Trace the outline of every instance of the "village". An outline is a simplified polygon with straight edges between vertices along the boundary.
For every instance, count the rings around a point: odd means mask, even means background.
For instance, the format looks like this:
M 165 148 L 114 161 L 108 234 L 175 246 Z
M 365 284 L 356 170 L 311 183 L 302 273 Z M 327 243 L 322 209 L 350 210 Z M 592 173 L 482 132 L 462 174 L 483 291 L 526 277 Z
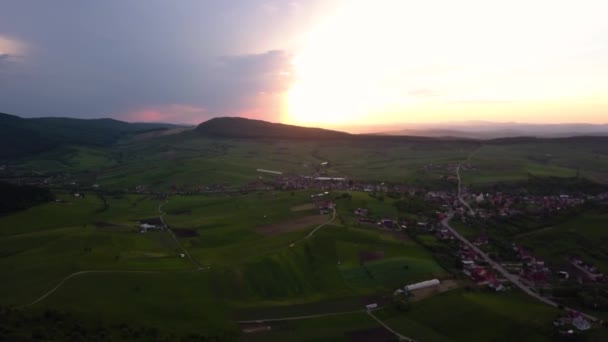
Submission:
M 553 287 L 566 283 L 587 284 L 603 284 L 606 278 L 592 263 L 578 255 L 564 256 L 564 262 L 558 265 L 549 264 L 522 245 L 511 243 L 509 258 L 504 258 L 492 253 L 495 240 L 486 234 L 481 233 L 469 239 L 475 248 L 460 239 L 442 223 L 451 218 L 464 224 L 470 221 L 485 222 L 498 218 L 503 219 L 531 213 L 538 217 L 548 217 L 583 205 L 589 201 L 608 201 L 608 193 L 590 194 L 575 192 L 556 194 L 524 194 L 506 191 L 489 191 L 477 192 L 464 188 L 460 198 L 455 190 L 434 190 L 414 185 L 352 180 L 347 177 L 329 177 L 323 171 L 309 176 L 284 174 L 279 171 L 256 168 L 257 178 L 243 186 L 236 187 L 223 184 L 210 184 L 189 189 L 173 185 L 165 192 L 154 191 L 144 184 L 122 192 L 166 196 L 170 194 L 190 195 L 204 193 L 223 193 L 236 192 L 316 190 L 321 192 L 311 196 L 311 201 L 320 215 L 330 214 L 336 205 L 331 196 L 337 192 L 349 192 L 354 191 L 368 193 L 371 198 L 375 198 L 376 194 L 393 194 L 397 197 L 405 196 L 416 197 L 437 208 L 433 215 L 418 213 L 416 221 L 410 218 L 378 216 L 367 208 L 357 208 L 351 213 L 358 224 L 372 228 L 407 235 L 419 232 L 430 234 L 449 246 L 452 256 L 459 264 L 462 277 L 478 288 L 485 288 L 492 292 L 513 291 L 512 281 L 496 270 L 478 251 L 483 250 L 508 273 L 537 293 L 550 294 Z M 104 192 L 103 188 L 98 183 L 80 184 L 71 176 L 63 174 L 46 175 L 33 173 L 16 177 L 8 167 L 3 166 L 3 179 L 24 184 L 67 189 L 77 198 L 84 198 L 85 191 Z M 566 315 L 555 320 L 554 325 L 561 333 L 568 334 L 589 329 L 590 325 L 587 319 L 575 310 L 570 310 Z M 139 232 L 145 233 L 164 231 L 167 227 L 160 221 L 141 220 L 138 224 Z M 441 280 L 434 279 L 418 284 L 411 284 L 395 291 L 395 296 L 417 289 L 438 286 Z M 442 169 L 455 170 L 458 165 L 428 165 L 429 170 Z M 462 199 L 474 207 L 474 212 L 462 204 Z M 473 166 L 465 164 L 468 169 L 476 170 Z M 447 178 L 451 183 L 458 180 Z

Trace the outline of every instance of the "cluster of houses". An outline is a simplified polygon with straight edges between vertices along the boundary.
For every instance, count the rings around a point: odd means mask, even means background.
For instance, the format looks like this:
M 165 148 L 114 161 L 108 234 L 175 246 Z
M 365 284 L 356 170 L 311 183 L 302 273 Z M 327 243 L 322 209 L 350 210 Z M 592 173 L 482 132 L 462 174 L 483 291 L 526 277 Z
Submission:
M 458 255 L 460 257 L 463 268 L 463 273 L 469 277 L 472 281 L 481 286 L 486 286 L 495 291 L 504 291 L 505 288 L 501 281 L 499 281 L 494 270 L 486 266 L 480 264 L 482 260 L 477 253 L 466 245 L 461 243 Z
M 510 272 L 519 274 L 521 280 L 528 283 L 533 286 L 539 287 L 547 285 L 550 277 L 552 273 L 551 269 L 547 266 L 543 260 L 533 255 L 527 250 L 524 247 L 513 244 L 512 247 L 519 262 L 519 263 L 506 264 Z
M 369 214 L 369 210 L 365 208 L 358 208 L 354 210 L 354 214 L 360 224 L 374 225 L 381 229 L 390 230 L 397 230 L 406 229 L 407 225 L 403 222 L 389 218 L 376 219 L 368 216 Z
M 326 215 L 335 209 L 335 204 L 329 196 L 329 192 L 322 192 L 324 193 L 315 194 L 311 195 L 312 205 L 318 210 L 321 215 Z
M 500 192 L 494 193 L 468 193 L 463 195 L 464 199 L 470 203 L 475 203 L 479 206 L 476 211 L 479 218 L 506 217 L 522 213 L 524 207 L 531 208 L 539 213 L 549 214 L 584 204 L 586 200 L 591 197 L 583 194 L 565 195 L 530 195 L 522 196 L 514 194 L 509 194 Z M 490 205 L 481 206 L 482 202 Z
M 572 335 L 576 333 L 576 331 L 583 331 L 587 330 L 591 328 L 591 324 L 581 315 L 581 313 L 573 310 L 569 310 L 562 316 L 558 318 L 553 321 L 553 325 L 558 328 L 559 333 L 563 335 Z
M 570 263 L 576 268 L 584 274 L 585 274 L 588 279 L 593 282 L 599 282 L 604 280 L 604 275 L 595 267 L 591 264 L 582 260 L 579 256 L 571 256 L 570 259 Z

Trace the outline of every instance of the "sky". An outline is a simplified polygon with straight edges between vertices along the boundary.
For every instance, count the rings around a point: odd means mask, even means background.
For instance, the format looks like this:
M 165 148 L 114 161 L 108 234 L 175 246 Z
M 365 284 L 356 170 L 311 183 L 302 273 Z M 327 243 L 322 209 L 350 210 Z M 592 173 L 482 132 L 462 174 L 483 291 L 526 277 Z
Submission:
M 277 122 L 333 128 L 469 121 L 550 123 L 608 123 L 608 0 L 500 0 L 299 0 L 213 0 L 79 1 L 3 0 L 0 15 L 0 111 L 25 117 L 56 116 L 86 118 L 109 117 L 129 121 L 148 121 L 196 124 L 217 116 L 240 116 Z

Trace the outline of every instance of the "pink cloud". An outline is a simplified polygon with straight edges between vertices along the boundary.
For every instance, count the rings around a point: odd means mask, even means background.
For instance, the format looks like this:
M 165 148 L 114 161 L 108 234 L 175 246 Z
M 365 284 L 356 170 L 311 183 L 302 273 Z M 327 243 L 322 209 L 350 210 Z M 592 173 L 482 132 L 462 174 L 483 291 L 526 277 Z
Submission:
M 162 122 L 173 123 L 194 124 L 198 124 L 208 119 L 209 115 L 204 108 L 195 106 L 179 104 L 170 104 L 172 105 L 151 106 L 139 109 L 119 115 L 119 119 L 120 119 L 132 122 Z

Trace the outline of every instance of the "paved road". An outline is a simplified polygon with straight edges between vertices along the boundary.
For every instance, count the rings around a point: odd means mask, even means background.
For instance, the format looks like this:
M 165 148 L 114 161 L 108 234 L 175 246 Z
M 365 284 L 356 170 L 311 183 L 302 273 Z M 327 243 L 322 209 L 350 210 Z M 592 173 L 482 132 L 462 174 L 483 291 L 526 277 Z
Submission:
M 458 239 L 478 254 L 493 268 L 503 276 L 530 296 L 548 305 L 555 307 L 559 307 L 559 304 L 547 298 L 542 296 L 520 281 L 519 276 L 510 273 L 498 263 L 493 260 L 484 252 L 468 240 L 449 225 L 449 220 L 454 216 L 450 212 L 447 217 L 442 220 L 442 225 L 446 228 Z M 458 187 L 458 200 L 465 205 L 474 216 L 474 211 L 462 197 L 461 190 L 460 166 L 466 161 L 462 161 L 457 167 Z M 597 321 L 596 317 L 584 313 L 580 313 L 586 318 L 592 321 Z M 472 154 L 467 159 L 468 161 Z M 571 309 L 566 307 L 565 307 L 565 309 Z

